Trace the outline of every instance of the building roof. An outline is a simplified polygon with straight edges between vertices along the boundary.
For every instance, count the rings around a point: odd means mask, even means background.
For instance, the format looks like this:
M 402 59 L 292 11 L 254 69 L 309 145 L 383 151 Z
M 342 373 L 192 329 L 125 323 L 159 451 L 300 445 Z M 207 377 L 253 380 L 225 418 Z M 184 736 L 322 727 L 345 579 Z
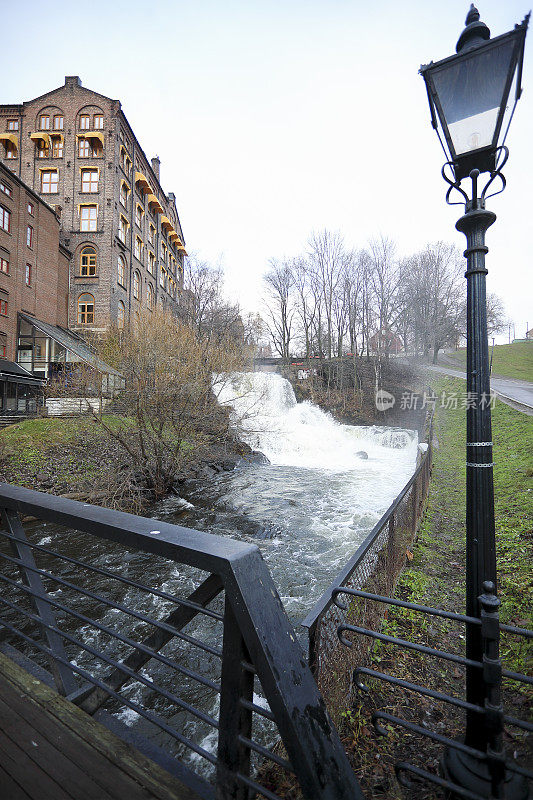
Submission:
M 36 377 L 30 372 L 20 365 L 6 359 L 0 359 L 0 379 L 4 378 L 16 382 L 36 384 L 39 385 L 43 383 L 42 379 Z
M 32 102 L 39 100 L 43 100 L 61 91 L 66 86 L 69 84 L 75 83 L 78 88 L 102 98 L 119 103 L 119 101 L 97 92 L 84 86 L 78 76 L 65 76 L 65 83 L 62 85 L 30 100 L 23 102 L 22 106 L 25 106 Z
M 86 342 L 72 332 L 58 326 L 51 325 L 23 312 L 19 312 L 21 318 L 39 330 L 47 336 L 53 339 L 72 353 L 76 354 L 79 358 L 93 367 L 101 373 L 110 374 L 122 377 L 120 372 L 99 359 L 93 350 L 88 346 Z

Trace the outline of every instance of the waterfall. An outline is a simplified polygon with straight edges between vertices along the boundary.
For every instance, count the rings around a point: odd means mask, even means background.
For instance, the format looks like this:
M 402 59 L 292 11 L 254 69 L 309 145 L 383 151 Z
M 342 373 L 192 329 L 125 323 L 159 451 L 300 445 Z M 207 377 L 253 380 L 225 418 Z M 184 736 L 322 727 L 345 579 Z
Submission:
M 406 459 L 410 461 L 416 457 L 417 433 L 413 431 L 375 426 L 358 426 L 344 425 L 335 421 L 331 415 L 310 402 L 297 403 L 291 384 L 277 373 L 238 373 L 228 378 L 218 377 L 215 383 L 220 402 L 233 408 L 236 421 L 240 422 L 246 442 L 252 447 L 264 453 L 273 465 L 344 471 L 358 468 L 363 452 L 369 460 L 387 457 L 386 448 L 404 450 Z

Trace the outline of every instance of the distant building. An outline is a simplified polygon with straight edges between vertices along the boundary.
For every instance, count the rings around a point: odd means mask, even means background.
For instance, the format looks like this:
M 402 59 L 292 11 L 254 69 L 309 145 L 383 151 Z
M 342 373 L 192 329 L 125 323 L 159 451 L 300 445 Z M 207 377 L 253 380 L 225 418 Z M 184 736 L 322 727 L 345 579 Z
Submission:
M 158 157 L 148 160 L 122 110 L 120 102 L 83 87 L 78 76 L 66 76 L 65 85 L 22 104 L 0 106 L 0 161 L 53 207 L 60 217 L 62 242 L 71 251 L 68 326 L 73 330 L 99 332 L 114 324 L 120 328 L 139 313 L 159 307 L 176 311 L 183 286 L 185 243 L 173 194 L 164 192 L 160 184 L 160 163 Z
M 377 332 L 369 339 L 370 351 L 374 354 L 380 354 L 396 355 L 403 350 L 402 339 L 389 329 L 384 329 Z
M 272 351 L 270 343 L 265 344 L 259 343 L 256 348 L 256 352 L 255 357 L 258 358 L 272 357 Z
M 531 340 L 533 340 L 533 329 L 530 329 L 526 334 L 526 339 Z

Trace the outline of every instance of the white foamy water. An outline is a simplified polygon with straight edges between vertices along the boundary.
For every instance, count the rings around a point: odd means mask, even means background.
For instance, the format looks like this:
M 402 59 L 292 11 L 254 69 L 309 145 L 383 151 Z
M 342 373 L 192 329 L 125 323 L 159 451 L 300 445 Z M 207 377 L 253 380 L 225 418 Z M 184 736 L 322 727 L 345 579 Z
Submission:
M 276 373 L 239 373 L 219 387 L 219 401 L 234 408 L 236 417 L 241 421 L 245 439 L 250 446 L 263 452 L 274 465 L 303 467 L 312 469 L 342 471 L 356 470 L 361 459 L 358 454 L 362 451 L 372 459 L 390 455 L 390 448 L 403 450 L 402 457 L 394 459 L 411 467 L 416 457 L 416 433 L 409 431 L 375 426 L 371 427 L 344 425 L 337 423 L 331 415 L 310 402 L 297 403 L 291 383 Z
M 416 464 L 417 433 L 409 430 L 375 426 L 353 426 L 340 424 L 329 414 L 310 402 L 297 403 L 291 384 L 276 373 L 241 373 L 214 383 L 220 402 L 231 406 L 242 425 L 244 438 L 250 446 L 266 455 L 271 464 L 260 464 L 220 476 L 206 493 L 202 488 L 203 499 L 214 512 L 205 527 L 210 531 L 234 536 L 258 543 L 271 570 L 288 613 L 296 624 L 326 588 L 412 475 Z M 198 525 L 197 519 L 185 524 Z

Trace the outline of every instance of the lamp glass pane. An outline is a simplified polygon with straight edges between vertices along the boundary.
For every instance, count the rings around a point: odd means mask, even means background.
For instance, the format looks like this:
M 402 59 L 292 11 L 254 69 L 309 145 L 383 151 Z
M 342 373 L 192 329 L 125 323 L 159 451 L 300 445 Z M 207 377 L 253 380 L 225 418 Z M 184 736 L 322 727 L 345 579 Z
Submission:
M 460 155 L 492 144 L 515 45 L 514 40 L 507 40 L 498 45 L 486 50 L 473 50 L 471 55 L 436 70 L 433 75 L 434 84 L 456 155 Z
M 518 70 L 515 69 L 508 97 L 507 97 L 505 109 L 502 121 L 501 132 L 499 139 L 499 144 L 504 144 L 505 140 L 511 120 L 513 112 L 517 102 L 516 94 L 518 75 Z

